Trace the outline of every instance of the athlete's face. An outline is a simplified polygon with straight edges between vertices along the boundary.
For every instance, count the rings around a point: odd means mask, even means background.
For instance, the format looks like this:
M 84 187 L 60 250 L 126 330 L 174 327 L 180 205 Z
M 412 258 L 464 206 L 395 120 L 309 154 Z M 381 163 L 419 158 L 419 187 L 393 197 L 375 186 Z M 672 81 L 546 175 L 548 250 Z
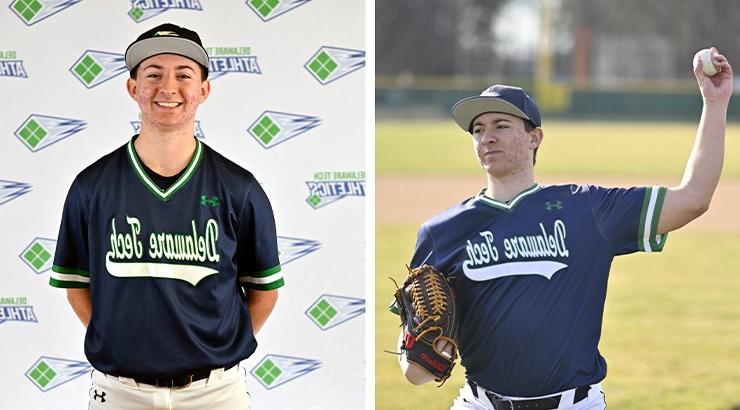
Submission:
M 504 113 L 484 113 L 474 119 L 472 128 L 473 146 L 480 163 L 486 172 L 495 177 L 502 177 L 516 175 L 529 170 L 534 166 L 533 161 L 534 149 L 538 147 L 542 140 L 543 135 L 541 128 L 535 128 L 530 132 L 526 132 L 524 119 Z
M 210 92 L 210 81 L 201 79 L 201 70 L 198 64 L 188 58 L 172 54 L 161 54 L 149 58 L 141 62 L 135 79 L 128 79 L 127 86 L 130 95 L 139 105 L 142 115 L 142 124 L 162 130 L 170 131 L 193 126 L 197 109 L 200 104 L 206 100 Z

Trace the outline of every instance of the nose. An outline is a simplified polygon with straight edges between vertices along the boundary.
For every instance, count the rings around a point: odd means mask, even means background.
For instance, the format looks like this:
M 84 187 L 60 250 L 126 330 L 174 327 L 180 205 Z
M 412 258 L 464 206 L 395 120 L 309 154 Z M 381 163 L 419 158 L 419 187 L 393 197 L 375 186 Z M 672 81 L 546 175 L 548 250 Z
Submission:
M 492 143 L 497 141 L 497 137 L 495 132 L 491 129 L 485 129 L 482 134 L 481 138 L 481 142 L 484 143 Z
M 160 92 L 164 94 L 175 94 L 177 86 L 176 81 L 176 75 L 165 75 Z

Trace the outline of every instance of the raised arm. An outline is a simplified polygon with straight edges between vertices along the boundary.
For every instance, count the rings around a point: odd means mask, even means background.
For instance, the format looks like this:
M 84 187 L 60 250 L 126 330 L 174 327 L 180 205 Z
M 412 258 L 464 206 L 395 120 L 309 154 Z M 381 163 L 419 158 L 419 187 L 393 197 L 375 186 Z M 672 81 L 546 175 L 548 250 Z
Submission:
M 714 58 L 714 65 L 720 71 L 710 78 L 703 73 L 701 60 L 698 52 L 694 57 L 694 73 L 698 82 L 703 101 L 702 113 L 693 148 L 688 160 L 681 183 L 677 186 L 669 188 L 666 194 L 658 226 L 657 233 L 665 233 L 680 228 L 704 213 L 708 208 L 720 177 L 724 155 L 724 145 L 727 110 L 733 87 L 733 71 L 725 56 L 717 53 Z

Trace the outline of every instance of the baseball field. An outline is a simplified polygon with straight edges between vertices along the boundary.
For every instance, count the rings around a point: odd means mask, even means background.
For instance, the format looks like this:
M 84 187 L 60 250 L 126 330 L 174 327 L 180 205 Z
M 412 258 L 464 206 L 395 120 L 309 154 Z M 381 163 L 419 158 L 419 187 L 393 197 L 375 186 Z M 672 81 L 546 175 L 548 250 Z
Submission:
M 662 254 L 635 254 L 616 258 L 611 271 L 600 350 L 608 362 L 608 374 L 603 384 L 610 409 L 740 410 L 740 218 L 736 212 L 740 202 L 740 124 L 728 126 L 723 176 L 709 211 L 692 224 L 670 234 Z M 399 318 L 386 310 L 394 289 L 389 276 L 401 281 L 414 248 L 417 227 L 434 214 L 477 193 L 485 184 L 485 177 L 476 162 L 469 138 L 450 121 L 378 122 L 376 126 L 376 409 L 448 409 L 464 380 L 464 369 L 458 364 L 451 379 L 439 389 L 436 385 L 414 386 L 406 382 L 398 368 L 396 356 L 383 352 L 396 349 Z M 545 140 L 539 151 L 535 169 L 537 181 L 542 184 L 574 182 L 616 186 L 679 184 L 693 141 L 697 125 L 693 123 L 607 122 L 549 122 L 544 123 Z

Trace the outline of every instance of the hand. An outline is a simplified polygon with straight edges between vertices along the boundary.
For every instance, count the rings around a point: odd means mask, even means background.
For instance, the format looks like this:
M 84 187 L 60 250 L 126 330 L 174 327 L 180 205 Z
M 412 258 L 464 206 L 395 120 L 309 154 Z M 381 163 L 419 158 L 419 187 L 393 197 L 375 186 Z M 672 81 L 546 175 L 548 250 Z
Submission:
M 716 48 L 712 47 L 713 54 L 713 62 L 718 71 L 718 73 L 710 77 L 705 75 L 703 71 L 703 65 L 698 51 L 695 55 L 693 61 L 694 71 L 705 104 L 715 102 L 727 104 L 732 94 L 733 86 L 733 75 L 732 68 L 725 56 L 719 53 Z

